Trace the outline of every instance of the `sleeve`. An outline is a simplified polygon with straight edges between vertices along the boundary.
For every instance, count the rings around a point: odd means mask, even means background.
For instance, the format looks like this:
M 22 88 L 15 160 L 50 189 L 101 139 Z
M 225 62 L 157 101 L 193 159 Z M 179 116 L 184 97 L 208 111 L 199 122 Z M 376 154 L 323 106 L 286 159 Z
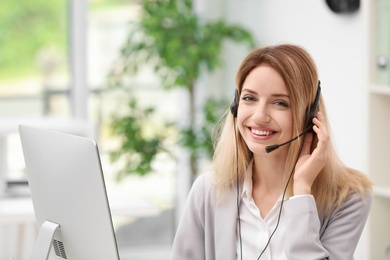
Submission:
M 189 194 L 181 217 L 179 223 L 173 243 L 171 255 L 171 260 L 198 260 L 205 259 L 204 230 L 204 222 L 205 224 L 204 215 L 204 177 L 200 176 L 194 183 Z
M 314 197 L 307 196 L 296 198 L 290 201 L 286 201 L 285 210 L 287 218 L 287 229 L 291 231 L 286 233 L 286 255 L 288 259 L 310 260 L 325 259 L 335 260 L 342 259 L 353 259 L 354 252 L 369 214 L 371 203 L 371 196 L 361 197 L 357 195 L 350 195 L 344 204 L 331 215 L 324 224 L 325 226 L 321 227 L 315 202 Z

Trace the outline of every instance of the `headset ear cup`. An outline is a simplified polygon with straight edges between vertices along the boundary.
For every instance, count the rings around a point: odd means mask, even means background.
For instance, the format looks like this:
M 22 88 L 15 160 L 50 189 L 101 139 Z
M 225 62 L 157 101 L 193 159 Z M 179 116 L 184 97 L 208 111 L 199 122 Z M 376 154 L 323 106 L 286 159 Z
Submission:
M 306 117 L 306 122 L 305 129 L 311 128 L 313 126 L 312 119 L 316 117 L 316 113 L 318 108 L 319 101 L 320 99 L 321 91 L 320 80 L 318 83 L 318 87 L 315 100 L 308 110 Z
M 238 117 L 237 116 L 238 111 L 239 97 L 238 92 L 239 91 L 235 90 L 235 94 L 233 102 L 230 105 L 230 110 L 234 118 Z

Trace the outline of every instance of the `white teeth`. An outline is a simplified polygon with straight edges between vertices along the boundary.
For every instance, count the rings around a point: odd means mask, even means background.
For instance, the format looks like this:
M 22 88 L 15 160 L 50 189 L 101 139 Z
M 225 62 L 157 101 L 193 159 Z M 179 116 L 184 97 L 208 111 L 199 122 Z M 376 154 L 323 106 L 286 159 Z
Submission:
M 253 133 L 257 135 L 263 136 L 267 136 L 272 134 L 274 132 L 270 131 L 267 131 L 255 129 L 252 128 L 251 130 L 252 132 Z

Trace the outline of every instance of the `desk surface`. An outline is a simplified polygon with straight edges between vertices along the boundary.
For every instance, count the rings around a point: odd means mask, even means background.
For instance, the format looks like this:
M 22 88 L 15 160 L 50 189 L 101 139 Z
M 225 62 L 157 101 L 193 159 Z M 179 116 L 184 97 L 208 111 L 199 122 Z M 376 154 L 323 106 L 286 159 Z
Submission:
M 31 223 L 31 224 L 35 223 L 35 220 L 33 206 L 31 198 L 27 197 L 16 198 L 12 198 L 2 197 L 0 200 L 0 224 L 4 224 L 23 223 L 27 224 Z
M 0 200 L 0 225 L 13 224 L 35 224 L 35 219 L 33 205 L 31 197 L 2 197 Z M 109 202 L 112 216 L 115 217 L 117 216 L 132 217 L 136 218 L 157 215 L 160 211 L 157 206 L 143 199 L 135 197 L 127 196 L 125 197 L 118 194 L 109 196 Z

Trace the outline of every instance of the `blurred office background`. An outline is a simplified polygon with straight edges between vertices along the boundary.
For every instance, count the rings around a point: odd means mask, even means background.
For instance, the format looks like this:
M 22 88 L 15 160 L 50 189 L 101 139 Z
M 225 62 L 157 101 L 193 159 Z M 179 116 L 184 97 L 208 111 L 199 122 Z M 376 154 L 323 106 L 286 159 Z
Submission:
M 110 88 L 108 75 L 113 72 L 122 48 L 128 39 L 131 24 L 141 18 L 142 0 L 89 0 L 23 1 L 3 0 L 0 4 L 0 259 L 27 259 L 37 235 L 17 128 L 20 123 L 91 137 L 98 140 L 120 253 L 123 259 L 168 259 L 175 230 L 192 178 L 188 151 L 178 144 L 175 130 L 167 130 L 169 152 L 160 152 L 152 164 L 152 169 L 143 176 L 139 174 L 129 174 L 117 181 L 118 173 L 123 167 L 123 160 L 112 162 L 110 154 L 119 148 L 119 141 L 112 129 L 113 119 L 124 111 L 129 98 L 122 91 L 128 91 L 140 107 L 155 107 L 154 111 L 144 127 L 155 133 L 163 128 L 163 122 L 186 122 L 189 111 L 188 93 L 182 88 L 165 89 L 161 87 L 162 81 L 151 68 L 147 66 L 126 80 L 127 86 L 120 91 Z M 276 0 L 270 1 L 248 0 L 193 0 L 193 9 L 203 23 L 220 19 L 229 24 L 236 24 L 250 32 L 257 46 L 284 43 L 300 44 L 311 53 L 317 64 L 337 150 L 345 163 L 372 176 L 377 186 L 372 217 L 364 232 L 355 255 L 358 260 L 383 259 L 390 244 L 390 231 L 388 219 L 390 212 L 390 180 L 384 171 L 389 165 L 385 158 L 389 151 L 383 144 L 390 144 L 388 136 L 390 100 L 388 63 L 390 26 L 390 5 L 381 0 L 361 0 L 359 9 L 352 12 L 336 12 L 331 10 L 325 0 Z M 232 99 L 237 66 L 251 47 L 226 40 L 221 47 L 221 67 L 211 73 L 203 68 L 195 83 L 196 117 L 202 117 L 202 102 L 209 96 L 227 100 Z M 206 157 L 199 156 L 197 173 L 209 170 L 210 166 Z M 384 234 L 379 237 L 377 230 Z

